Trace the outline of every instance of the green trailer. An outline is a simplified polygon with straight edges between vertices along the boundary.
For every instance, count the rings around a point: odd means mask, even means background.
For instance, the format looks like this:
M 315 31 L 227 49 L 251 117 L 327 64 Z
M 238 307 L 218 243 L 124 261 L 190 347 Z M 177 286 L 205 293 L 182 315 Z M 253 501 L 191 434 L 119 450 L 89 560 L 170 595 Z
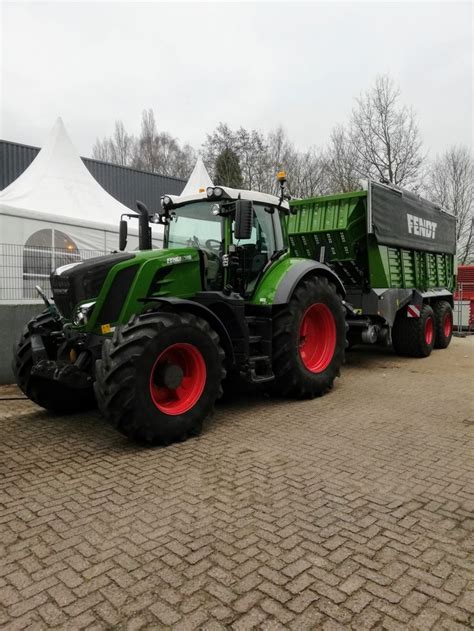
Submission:
M 439 328 L 437 346 L 447 346 L 451 338 L 453 295 L 455 280 L 455 218 L 437 206 L 414 194 L 397 188 L 369 181 L 366 190 L 329 196 L 290 201 L 292 212 L 287 221 L 290 249 L 293 256 L 313 259 L 326 264 L 335 271 L 345 286 L 349 328 L 348 339 L 349 345 L 360 343 L 392 342 L 399 353 L 406 355 L 426 356 L 430 351 L 429 341 Z

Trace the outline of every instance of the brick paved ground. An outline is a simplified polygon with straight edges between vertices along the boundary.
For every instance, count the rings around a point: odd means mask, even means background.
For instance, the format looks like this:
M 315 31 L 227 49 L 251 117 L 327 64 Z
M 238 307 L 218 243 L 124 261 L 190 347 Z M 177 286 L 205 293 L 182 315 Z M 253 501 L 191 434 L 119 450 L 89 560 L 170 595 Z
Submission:
M 54 419 L 27 401 L 0 401 L 0 625 L 6 628 L 117 629 L 310 629 L 474 629 L 474 585 L 473 406 L 472 391 L 474 338 L 454 341 L 448 351 L 437 351 L 427 360 L 403 360 L 385 352 L 352 353 L 334 392 L 321 400 L 291 403 L 249 399 L 221 405 L 202 437 L 165 449 L 144 449 L 130 444 L 95 415 Z

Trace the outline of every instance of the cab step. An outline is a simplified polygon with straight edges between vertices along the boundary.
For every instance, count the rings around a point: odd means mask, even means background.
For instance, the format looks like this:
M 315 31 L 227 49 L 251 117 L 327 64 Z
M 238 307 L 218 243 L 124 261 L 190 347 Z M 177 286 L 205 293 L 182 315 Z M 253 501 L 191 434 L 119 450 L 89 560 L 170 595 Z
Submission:
M 247 370 L 246 379 L 252 383 L 257 384 L 269 382 L 274 380 L 275 376 L 273 372 L 271 358 L 267 355 L 262 355 L 258 356 L 249 357 L 249 365 Z

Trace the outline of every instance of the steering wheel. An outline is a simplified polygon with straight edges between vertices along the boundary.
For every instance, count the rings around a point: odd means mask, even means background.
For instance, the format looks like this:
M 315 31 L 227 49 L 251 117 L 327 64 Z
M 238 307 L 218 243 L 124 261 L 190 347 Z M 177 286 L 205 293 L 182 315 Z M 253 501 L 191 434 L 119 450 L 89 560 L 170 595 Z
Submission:
M 221 246 L 221 241 L 214 239 L 207 239 L 205 242 L 205 246 L 210 249 L 218 252 L 220 250 Z
M 188 248 L 189 247 L 200 248 L 201 246 L 201 244 L 198 238 L 199 237 L 194 236 L 193 237 L 188 239 L 186 244 Z

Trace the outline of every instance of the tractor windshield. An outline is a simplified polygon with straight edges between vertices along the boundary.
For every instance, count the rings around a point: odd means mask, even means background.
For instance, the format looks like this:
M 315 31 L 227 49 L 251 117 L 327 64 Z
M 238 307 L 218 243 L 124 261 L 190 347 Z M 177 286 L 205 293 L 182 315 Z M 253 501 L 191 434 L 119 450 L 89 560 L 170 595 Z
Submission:
M 214 203 L 203 201 L 182 206 L 176 210 L 176 215 L 170 223 L 168 237 L 168 248 L 173 248 L 192 247 L 214 249 L 221 242 L 222 238 L 221 218 L 212 214 L 212 207 Z
M 213 202 L 204 201 L 186 204 L 176 209 L 174 217 L 169 225 L 167 243 L 168 248 L 175 248 L 192 247 L 209 249 L 219 251 L 223 238 L 222 218 L 213 214 L 212 209 L 217 203 Z M 271 256 L 275 250 L 282 247 L 281 227 L 276 214 L 269 214 L 262 205 L 256 203 L 252 234 L 250 240 L 236 242 L 238 246 L 252 245 L 258 245 L 262 253 Z

